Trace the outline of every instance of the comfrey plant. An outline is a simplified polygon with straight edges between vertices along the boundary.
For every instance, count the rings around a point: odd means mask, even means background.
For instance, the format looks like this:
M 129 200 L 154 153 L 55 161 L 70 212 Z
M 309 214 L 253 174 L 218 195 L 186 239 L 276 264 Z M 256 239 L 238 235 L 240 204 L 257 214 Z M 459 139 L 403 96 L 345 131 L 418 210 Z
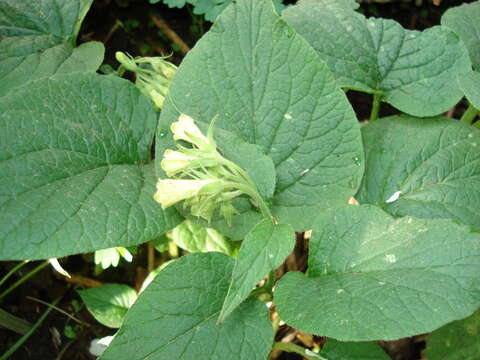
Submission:
M 24 1 L 2 0 L 0 4 L 0 121 L 1 131 L 0 204 L 0 258 L 4 260 L 48 259 L 109 248 L 130 246 L 153 240 L 172 230 L 178 242 L 213 227 L 217 235 L 203 238 L 204 244 L 222 239 L 220 246 L 189 246 L 191 253 L 169 263 L 135 299 L 125 318 L 114 323 L 121 328 L 100 359 L 266 359 L 281 350 L 297 352 L 309 359 L 388 359 L 374 340 L 389 340 L 432 332 L 426 346 L 429 360 L 444 359 L 443 354 L 456 352 L 460 341 L 472 343 L 463 359 L 480 354 L 472 326 L 478 328 L 480 300 L 480 122 L 476 120 L 480 106 L 480 40 L 476 20 L 480 15 L 479 1 L 447 10 L 440 25 L 421 32 L 405 30 L 395 21 L 362 16 L 353 0 L 302 0 L 278 14 L 270 0 L 236 0 L 231 3 L 173 73 L 119 54 L 123 67 L 137 73 L 137 86 L 117 76 L 95 74 L 104 57 L 101 43 L 74 44 L 78 29 L 90 1 L 43 0 L 33 7 Z M 305 348 L 294 343 L 273 342 L 278 328 L 328 337 L 327 345 Z M 374 97 L 370 120 L 361 126 L 343 91 L 363 91 Z M 460 121 L 443 115 L 465 97 L 468 107 Z M 378 119 L 382 102 L 387 102 L 403 114 Z M 307 265 L 292 250 L 308 243 Z M 49 24 L 34 20 L 48 13 Z

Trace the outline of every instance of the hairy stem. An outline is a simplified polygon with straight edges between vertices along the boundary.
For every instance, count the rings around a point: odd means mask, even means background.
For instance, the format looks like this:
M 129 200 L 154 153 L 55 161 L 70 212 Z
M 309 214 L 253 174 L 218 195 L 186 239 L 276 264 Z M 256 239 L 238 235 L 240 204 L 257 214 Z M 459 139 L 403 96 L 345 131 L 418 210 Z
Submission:
M 0 294 L 0 300 L 3 298 L 23 283 L 27 280 L 45 267 L 49 265 L 49 261 L 48 260 L 43 262 L 36 267 L 13 284 L 6 290 Z

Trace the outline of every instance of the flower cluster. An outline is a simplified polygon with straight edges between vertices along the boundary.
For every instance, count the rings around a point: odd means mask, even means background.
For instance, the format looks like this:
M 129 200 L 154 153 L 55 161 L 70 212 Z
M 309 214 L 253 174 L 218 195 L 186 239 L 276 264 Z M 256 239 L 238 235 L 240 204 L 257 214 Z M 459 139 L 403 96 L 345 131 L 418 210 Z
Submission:
M 157 191 L 154 197 L 156 201 L 160 203 L 163 209 L 183 201 L 185 207 L 189 207 L 192 215 L 203 218 L 210 221 L 217 210 L 230 224 L 236 211 L 232 203 L 233 199 L 243 194 L 250 196 L 255 205 L 259 207 L 265 216 L 271 217 L 270 213 L 258 192 L 255 185 L 247 173 L 237 165 L 225 158 L 218 152 L 216 143 L 213 138 L 214 120 L 208 130 L 206 137 L 195 124 L 193 119 L 183 113 L 171 126 L 174 140 L 187 142 L 192 147 L 186 147 L 177 142 L 177 150 L 165 150 L 161 165 L 169 179 L 159 179 L 157 183 Z
M 124 69 L 136 73 L 136 86 L 147 96 L 152 100 L 157 108 L 162 108 L 164 100 L 167 95 L 170 82 L 176 72 L 177 68 L 175 65 L 165 60 L 165 57 L 140 57 L 135 59 L 128 55 L 121 52 L 116 52 L 116 59 L 120 62 Z

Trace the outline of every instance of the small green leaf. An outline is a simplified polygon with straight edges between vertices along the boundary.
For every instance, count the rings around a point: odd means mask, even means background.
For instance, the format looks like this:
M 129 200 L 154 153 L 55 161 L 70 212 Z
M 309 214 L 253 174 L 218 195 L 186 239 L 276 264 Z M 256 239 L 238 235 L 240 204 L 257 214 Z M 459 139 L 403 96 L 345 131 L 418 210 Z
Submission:
M 448 218 L 480 229 L 480 131 L 456 120 L 445 118 L 419 119 L 408 117 L 390 117 L 381 119 L 362 128 L 366 157 L 367 170 L 359 191 L 356 197 L 360 203 L 366 203 L 378 205 L 394 216 L 413 216 L 421 218 Z
M 464 74 L 458 74 L 458 79 L 461 90 L 464 92 L 465 96 L 468 100 L 475 108 L 480 109 L 480 73 L 476 71 L 471 71 Z
M 78 292 L 90 313 L 95 317 L 95 319 L 104 325 L 113 328 L 120 328 L 124 318 L 128 310 L 137 299 L 137 295 L 134 289 L 126 285 L 118 284 L 107 284 L 101 286 L 84 290 L 79 290 Z
M 466 48 L 451 30 L 440 27 L 432 27 L 422 32 L 405 30 L 396 21 L 372 18 L 368 19 L 354 11 L 353 1 L 340 2 L 321 0 L 303 0 L 296 5 L 288 8 L 282 14 L 288 23 L 309 41 L 334 74 L 342 87 L 382 95 L 382 100 L 405 112 L 417 116 L 433 116 L 448 110 L 461 99 L 462 94 L 456 82 L 456 75 L 470 70 L 471 65 Z
M 448 220 L 417 219 L 410 217 L 395 219 L 374 205 L 340 207 L 324 214 L 317 219 L 310 242 L 308 276 L 298 272 L 289 272 L 278 282 L 275 294 L 275 300 L 280 317 L 289 325 L 307 332 L 347 341 L 389 340 L 429 332 L 449 322 L 469 315 L 480 306 L 480 234 Z
M 480 2 L 477 1 L 472 3 L 450 8 L 443 14 L 441 21 L 442 25 L 449 27 L 456 33 L 465 44 L 469 52 L 472 63 L 475 70 L 480 71 L 480 24 L 478 20 L 480 16 Z
M 172 82 L 161 116 L 157 134 L 157 170 L 159 166 L 158 160 L 166 149 L 173 147 L 169 126 L 179 117 L 179 111 L 189 115 L 199 122 L 207 124 L 218 114 L 217 127 L 232 132 L 246 142 L 258 145 L 263 153 L 269 156 L 275 165 L 277 183 L 272 208 L 280 222 L 291 224 L 295 230 L 309 229 L 315 216 L 320 210 L 338 203 L 346 203 L 358 187 L 363 171 L 363 152 L 358 122 L 343 92 L 338 88 L 332 75 L 309 44 L 278 16 L 270 0 L 238 0 L 230 5 L 219 17 L 208 33 L 201 39 L 183 61 Z
M 0 259 L 34 259 L 51 258 L 117 246 L 129 246 L 150 240 L 161 235 L 178 224 L 181 220 L 174 210 L 163 212 L 153 198 L 156 179 L 150 160 L 150 148 L 156 124 L 156 115 L 149 101 L 129 82 L 122 79 L 91 74 L 71 74 L 42 79 L 0 98 L 0 142 L 5 150 L 0 155 Z
M 193 253 L 194 252 L 206 252 L 215 251 L 222 252 L 228 255 L 232 254 L 233 249 L 229 242 L 219 233 L 214 229 L 195 224 L 188 220 L 187 220 L 176 227 L 169 233 L 169 237 L 181 248 Z
M 242 243 L 235 265 L 227 294 L 218 321 L 222 322 L 231 314 L 233 310 L 247 298 L 251 291 L 260 280 L 270 271 L 275 269 L 282 264 L 282 263 L 292 250 L 295 244 L 295 234 L 291 226 L 283 224 L 274 225 L 270 219 L 265 219 L 254 227 L 247 235 Z
M 480 352 L 480 311 L 478 311 L 471 316 L 463 320 L 453 322 L 433 332 L 428 338 L 426 352 L 429 360 L 478 360 Z
M 215 324 L 227 291 L 234 263 L 232 259 L 223 254 L 213 252 L 191 254 L 174 261 L 159 273 L 150 285 L 144 290 L 128 313 L 122 327 L 111 344 L 101 358 L 103 360 L 147 360 L 159 360 L 163 359 L 176 360 L 220 359 L 239 360 L 243 359 L 254 360 L 263 360 L 267 358 L 273 339 L 273 332 L 268 316 L 267 307 L 257 299 L 249 299 L 233 312 L 228 319 L 220 325 Z
M 369 342 L 342 342 L 332 339 L 328 339 L 327 343 L 322 349 L 320 355 L 328 360 L 389 360 L 390 358 L 377 343 Z

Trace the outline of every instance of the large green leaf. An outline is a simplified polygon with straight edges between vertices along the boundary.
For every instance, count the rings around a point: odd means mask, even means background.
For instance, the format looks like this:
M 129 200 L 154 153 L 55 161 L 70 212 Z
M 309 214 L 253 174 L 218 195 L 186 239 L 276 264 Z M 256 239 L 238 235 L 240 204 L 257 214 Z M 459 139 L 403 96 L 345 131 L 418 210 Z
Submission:
M 78 48 L 74 48 L 76 37 L 81 23 L 93 0 L 70 1 L 66 0 L 49 0 L 27 1 L 5 0 L 0 3 L 0 96 L 17 87 L 33 81 L 59 73 L 78 72 L 93 72 L 97 70 L 103 60 L 104 52 L 104 45 L 98 42 L 85 43 Z
M 152 165 L 146 165 L 150 160 L 150 148 L 156 124 L 156 114 L 148 100 L 128 81 L 91 74 L 71 74 L 38 81 L 0 98 L 0 142 L 3 150 L 0 155 L 0 259 L 36 259 L 58 257 L 70 254 L 118 246 L 127 246 L 147 241 L 174 227 L 180 221 L 174 211 L 164 213 L 153 199 L 156 179 Z
M 143 359 L 195 360 L 200 359 L 265 360 L 270 350 L 273 339 L 273 332 L 268 317 L 267 307 L 256 299 L 249 299 L 236 310 L 220 326 L 216 323 L 228 286 L 233 267 L 233 260 L 227 256 L 219 253 L 197 253 L 185 256 L 173 262 L 160 272 L 153 281 L 141 294 L 128 313 L 122 327 L 109 347 L 101 358 L 102 360 Z
M 427 346 L 426 353 L 429 360 L 478 360 L 480 353 L 480 311 L 478 311 L 471 316 L 463 320 L 453 322 L 433 332 L 429 337 L 427 341 Z
M 102 43 L 98 42 L 90 42 L 83 44 L 76 48 L 68 44 L 61 44 L 45 50 L 44 52 L 34 53 L 22 58 L 20 63 L 17 58 L 9 58 L 4 61 L 0 61 L 0 97 L 15 88 L 44 77 L 48 77 L 55 74 L 79 72 L 95 72 L 102 63 L 104 55 L 104 47 Z
M 322 349 L 321 356 L 329 360 L 389 360 L 390 358 L 382 349 L 378 344 L 371 342 L 340 342 L 330 338 Z
M 392 117 L 379 120 L 362 128 L 366 157 L 367 170 L 357 197 L 360 202 L 382 206 L 386 211 L 396 216 L 409 215 L 424 218 L 449 218 L 480 229 L 480 131 L 455 120 L 446 118 L 420 119 L 408 117 Z
M 90 312 L 95 318 L 98 321 L 104 325 L 113 328 L 119 328 L 123 321 L 128 310 L 137 299 L 137 295 L 134 289 L 126 285 L 120 284 L 108 284 L 98 287 L 77 291 Z
M 342 87 L 381 95 L 385 101 L 403 111 L 416 116 L 430 116 L 439 114 L 449 109 L 461 99 L 462 95 L 456 81 L 456 75 L 469 70 L 471 65 L 466 48 L 454 33 L 441 27 L 433 27 L 422 32 L 405 30 L 401 25 L 391 20 L 367 18 L 353 10 L 353 1 L 338 2 L 323 0 L 302 0 L 296 5 L 285 10 L 282 15 L 301 35 L 305 37 L 326 62 Z
M 395 219 L 374 205 L 340 207 L 319 217 L 313 229 L 313 236 L 310 242 L 308 276 L 298 272 L 288 272 L 277 285 L 275 299 L 280 317 L 290 325 L 304 331 L 341 340 L 359 341 L 385 339 L 389 340 L 429 332 L 453 320 L 464 318 L 476 310 L 480 305 L 480 233 L 472 232 L 468 227 L 445 220 L 418 219 L 410 217 Z
M 219 17 L 211 29 L 185 58 L 176 75 L 169 90 L 169 97 L 162 112 L 158 134 L 166 134 L 171 123 L 177 119 L 180 111 L 192 116 L 195 120 L 208 124 L 215 115 L 219 115 L 217 126 L 234 133 L 249 143 L 259 145 L 263 152 L 271 157 L 275 165 L 277 177 L 276 192 L 273 201 L 273 210 L 282 222 L 292 224 L 296 231 L 309 228 L 315 215 L 319 210 L 338 202 L 346 202 L 358 186 L 363 170 L 363 153 L 358 124 L 345 96 L 337 86 L 331 74 L 312 48 L 276 14 L 270 0 L 238 0 L 230 5 Z M 165 149 L 172 147 L 171 135 L 157 138 L 157 160 Z
M 241 246 L 232 274 L 229 288 L 219 318 L 219 322 L 224 321 L 235 308 L 247 298 L 251 291 L 260 280 L 270 271 L 275 269 L 280 266 L 292 250 L 295 244 L 295 234 L 291 226 L 283 224 L 274 225 L 270 219 L 265 219 L 254 227 L 247 235 Z
M 0 61 L 8 57 L 23 57 L 49 48 L 62 43 L 70 43 L 73 47 L 81 24 L 93 0 L 39 0 L 33 1 L 3 0 L 0 4 L 0 35 L 2 39 L 0 43 Z
M 469 4 L 462 4 L 461 6 L 449 8 L 442 17 L 441 21 L 442 25 L 449 27 L 456 33 L 465 44 L 469 52 L 472 63 L 475 70 L 480 71 L 480 24 L 478 20 L 480 17 L 480 1 Z

